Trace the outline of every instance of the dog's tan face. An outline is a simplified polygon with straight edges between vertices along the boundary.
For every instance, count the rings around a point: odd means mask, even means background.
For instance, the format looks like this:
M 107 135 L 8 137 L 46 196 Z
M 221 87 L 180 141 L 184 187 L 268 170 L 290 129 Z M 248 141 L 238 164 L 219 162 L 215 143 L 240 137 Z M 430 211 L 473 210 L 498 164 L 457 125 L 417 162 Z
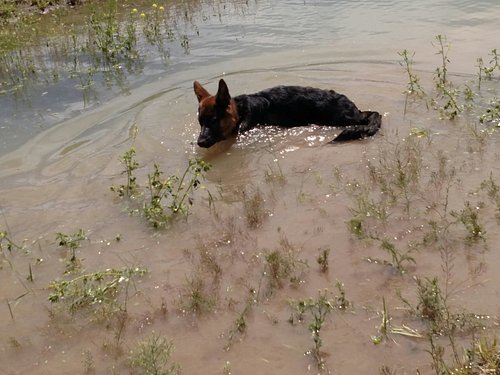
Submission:
M 238 117 L 237 113 L 236 104 L 230 95 L 226 84 L 222 78 L 219 82 L 217 94 L 213 96 L 197 81 L 194 82 L 194 91 L 199 103 L 198 114 L 198 120 L 201 127 L 201 131 L 197 143 L 201 147 L 208 148 L 215 144 L 227 138 L 237 130 Z

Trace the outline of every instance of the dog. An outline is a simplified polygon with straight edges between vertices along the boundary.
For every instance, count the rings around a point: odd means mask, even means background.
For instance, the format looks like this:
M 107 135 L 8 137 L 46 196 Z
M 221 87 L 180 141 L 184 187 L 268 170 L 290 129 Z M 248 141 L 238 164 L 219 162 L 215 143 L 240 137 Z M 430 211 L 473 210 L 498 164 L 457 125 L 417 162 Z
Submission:
M 198 118 L 201 128 L 197 143 L 201 148 L 208 148 L 221 141 L 233 135 L 247 131 L 259 125 L 273 125 L 288 128 L 313 124 L 325 126 L 344 127 L 343 131 L 329 143 L 333 143 L 365 138 L 375 135 L 381 126 L 381 116 L 378 112 L 368 111 L 361 111 L 347 97 L 332 90 L 325 90 L 311 87 L 291 86 L 278 86 L 252 94 L 231 97 L 226 82 L 220 78 L 216 95 L 212 95 L 197 81 L 193 81 L 194 92 L 199 102 Z

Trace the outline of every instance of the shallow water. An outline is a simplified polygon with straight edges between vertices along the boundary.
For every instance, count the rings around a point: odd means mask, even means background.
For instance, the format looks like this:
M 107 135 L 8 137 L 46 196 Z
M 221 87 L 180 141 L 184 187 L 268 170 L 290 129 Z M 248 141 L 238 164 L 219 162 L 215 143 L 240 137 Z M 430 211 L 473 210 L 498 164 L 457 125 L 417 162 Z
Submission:
M 202 4 L 191 16 L 200 33 L 191 32 L 189 56 L 173 52 L 166 67 L 159 57 L 150 59 L 141 77 L 130 77 L 130 95 L 102 92 L 102 104 L 84 110 L 80 101 L 50 93 L 45 95 L 58 102 L 61 122 L 42 121 L 43 131 L 28 128 L 34 113 L 48 109 L 34 97 L 32 109 L 16 108 L 3 124 L 0 166 L 0 206 L 3 218 L 1 226 L 19 244 L 25 239 L 26 250 L 2 250 L 0 275 L 0 362 L 3 373 L 130 373 L 129 357 L 138 341 L 158 333 L 172 340 L 176 348 L 173 357 L 185 373 L 221 373 L 228 362 L 232 373 L 318 373 L 313 357 L 303 354 L 313 346 L 307 322 L 291 326 L 289 300 L 316 297 L 319 289 L 327 288 L 337 295 L 335 283 L 341 280 L 354 307 L 332 313 L 321 332 L 327 368 L 331 373 L 376 373 L 383 364 L 400 373 L 433 373 L 428 340 L 393 334 L 379 346 L 371 342 L 380 324 L 383 297 L 396 326 L 404 324 L 425 333 L 425 324 L 408 314 L 396 292 L 416 301 L 415 277 L 438 277 L 448 292 L 451 307 L 489 316 L 487 333 L 492 333 L 498 319 L 499 276 L 497 207 L 479 187 L 486 178 L 499 178 L 498 134 L 474 133 L 479 108 L 453 121 L 439 120 L 437 111 L 427 109 L 423 100 L 405 99 L 406 78 L 397 53 L 404 49 L 415 51 L 415 69 L 426 92 L 433 91 L 432 74 L 441 63 L 434 44 L 436 34 L 446 35 L 452 46 L 449 54 L 451 79 L 459 85 L 476 80 L 478 56 L 488 61 L 488 53 L 496 47 L 500 6 L 497 1 L 400 1 L 301 1 Z M 334 89 L 349 96 L 360 108 L 383 112 L 383 131 L 372 139 L 335 146 L 325 145 L 339 130 L 315 127 L 292 129 L 261 128 L 205 151 L 196 146 L 198 128 L 192 82 L 199 79 L 212 92 L 223 76 L 232 94 L 249 93 L 278 84 L 299 84 Z M 114 320 L 108 324 L 96 322 L 86 313 L 69 316 L 47 300 L 49 281 L 74 277 L 64 275 L 66 251 L 57 246 L 56 232 L 73 233 L 82 227 L 89 237 L 76 252 L 86 272 L 140 265 L 149 269 L 129 290 L 125 328 L 121 331 Z M 190 158 L 200 157 L 212 164 L 187 220 L 179 220 L 169 229 L 156 231 L 148 227 L 144 219 L 127 213 L 131 203 L 117 197 L 108 187 L 124 183 L 119 157 L 132 146 L 137 150 L 138 182 L 144 185 L 155 162 L 168 174 L 181 174 Z M 410 248 L 415 261 L 403 276 L 389 266 L 366 260 L 391 261 L 375 238 L 362 240 L 350 233 L 346 224 L 352 217 L 356 201 L 349 192 L 355 180 L 379 192 L 367 173 L 371 164 L 391 175 L 395 172 L 382 166 L 402 156 L 415 139 L 408 136 L 411 128 L 425 128 L 431 136 L 417 139 L 422 165 L 419 185 L 398 198 L 385 222 L 366 219 L 375 234 L 391 240 L 402 252 Z M 487 240 L 470 245 L 465 242 L 466 231 L 458 224 L 449 228 L 444 246 L 412 247 L 429 229 L 428 219 L 439 217 L 446 185 L 449 210 L 460 211 L 467 200 L 476 207 Z M 300 268 L 299 282 L 287 282 L 271 294 L 267 289 L 266 253 L 292 248 L 309 266 Z M 200 275 L 209 294 L 217 297 L 216 307 L 197 316 L 185 311 L 186 289 Z M 243 204 L 256 191 L 262 198 L 264 215 L 256 229 L 248 225 Z M 247 317 L 247 331 L 228 344 L 231 329 L 246 305 L 249 289 L 258 291 Z M 482 109 L 491 96 L 498 96 L 499 78 L 485 83 L 475 100 Z M 443 154 L 447 169 L 456 168 L 449 184 L 433 184 Z M 322 274 L 316 260 L 322 249 L 329 249 L 329 272 Z M 221 267 L 217 280 L 207 263 L 207 257 Z M 210 210 L 206 189 L 214 196 L 214 208 Z M 404 208 L 405 199 L 412 207 L 407 213 Z M 465 335 L 458 344 L 469 344 Z M 26 279 L 31 269 L 33 281 Z

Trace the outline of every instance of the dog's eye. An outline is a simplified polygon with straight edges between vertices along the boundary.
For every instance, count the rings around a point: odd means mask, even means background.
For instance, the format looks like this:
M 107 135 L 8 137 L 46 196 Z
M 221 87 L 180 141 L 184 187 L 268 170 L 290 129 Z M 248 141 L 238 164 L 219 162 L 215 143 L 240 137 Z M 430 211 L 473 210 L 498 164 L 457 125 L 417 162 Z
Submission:
M 207 116 L 209 117 L 204 117 L 199 119 L 200 124 L 201 124 L 204 126 L 211 128 L 217 126 L 217 124 L 218 120 L 216 116 Z

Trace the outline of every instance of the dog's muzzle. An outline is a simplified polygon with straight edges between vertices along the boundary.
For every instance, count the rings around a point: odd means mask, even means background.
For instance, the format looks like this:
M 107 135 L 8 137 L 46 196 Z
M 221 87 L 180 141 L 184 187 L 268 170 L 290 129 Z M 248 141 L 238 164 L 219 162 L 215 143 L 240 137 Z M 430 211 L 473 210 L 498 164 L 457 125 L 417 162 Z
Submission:
M 213 134 L 213 131 L 209 128 L 205 126 L 202 129 L 197 141 L 198 146 L 204 148 L 208 148 L 210 147 L 219 141 L 223 139 L 223 138 L 215 134 Z

